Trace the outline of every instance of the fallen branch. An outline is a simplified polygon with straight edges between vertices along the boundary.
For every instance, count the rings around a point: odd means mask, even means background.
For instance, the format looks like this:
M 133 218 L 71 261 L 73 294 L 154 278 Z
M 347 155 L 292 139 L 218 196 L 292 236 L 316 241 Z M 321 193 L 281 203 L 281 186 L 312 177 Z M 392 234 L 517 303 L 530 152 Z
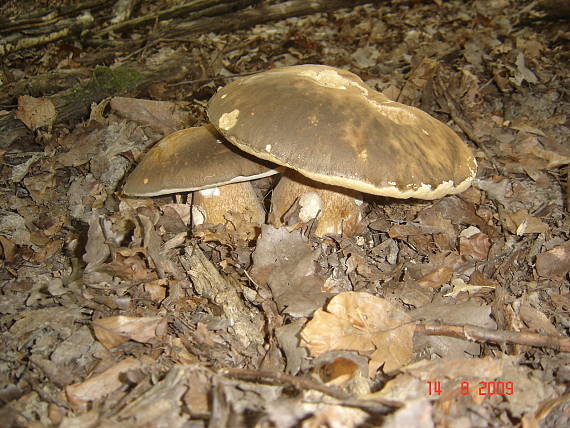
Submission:
M 165 30 L 169 36 L 209 31 L 232 31 L 271 21 L 302 16 L 314 13 L 330 11 L 343 8 L 351 8 L 355 6 L 367 3 L 378 3 L 380 0 L 315 0 L 311 1 L 301 0 L 293 0 L 284 2 L 245 10 L 219 17 L 211 18 L 203 18 L 193 21 L 174 24 Z
M 196 66 L 191 58 L 178 53 L 155 68 L 148 68 L 141 70 L 136 70 L 128 66 L 115 68 L 101 67 L 96 68 L 90 80 L 81 83 L 72 88 L 49 97 L 56 109 L 57 114 L 56 123 L 82 120 L 89 115 L 91 104 L 99 102 L 108 97 L 138 93 L 156 81 L 171 82 L 177 81 L 189 74 L 193 74 L 190 69 Z M 6 149 L 15 141 L 22 137 L 32 135 L 20 120 L 16 119 L 15 112 L 0 116 L 0 149 Z
M 158 21 L 182 16 L 187 20 L 191 20 L 198 19 L 205 16 L 209 17 L 226 14 L 249 6 L 257 2 L 256 0 L 195 0 L 188 3 L 177 5 L 167 9 L 161 10 L 156 13 L 146 15 L 138 17 L 119 23 L 107 26 L 101 30 L 94 33 L 90 37 L 99 37 L 113 32 L 122 31 Z M 90 35 L 86 32 L 83 37 Z
M 255 370 L 235 368 L 220 369 L 219 374 L 243 380 L 269 380 L 278 384 L 292 386 L 299 390 L 312 390 L 320 392 L 330 397 L 340 400 L 339 405 L 364 409 L 373 411 L 379 414 L 384 414 L 391 413 L 394 409 L 402 407 L 402 403 L 397 401 L 376 397 L 372 400 L 354 399 L 348 394 L 340 390 L 331 387 L 318 381 L 309 378 L 289 375 L 281 372 L 260 370 Z
M 415 333 L 433 336 L 443 336 L 456 338 L 476 342 L 502 344 L 516 344 L 537 347 L 544 347 L 557 350 L 564 352 L 570 352 L 570 338 L 560 337 L 562 336 L 541 335 L 535 333 L 493 330 L 480 327 L 473 325 L 458 325 L 431 323 L 417 323 Z
M 16 19 L 8 19 L 0 23 L 0 34 L 8 34 L 0 39 L 0 56 L 23 49 L 41 45 L 80 33 L 94 25 L 94 19 L 92 13 L 110 4 L 112 0 L 88 0 L 72 6 L 66 6 L 47 9 Z

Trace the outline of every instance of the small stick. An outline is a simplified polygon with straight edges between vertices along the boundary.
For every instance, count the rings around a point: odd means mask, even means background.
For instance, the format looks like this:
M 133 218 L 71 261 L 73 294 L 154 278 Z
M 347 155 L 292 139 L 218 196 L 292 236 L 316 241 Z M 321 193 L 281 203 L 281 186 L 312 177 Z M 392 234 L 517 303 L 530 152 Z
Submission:
M 416 324 L 416 333 L 434 336 L 444 336 L 457 338 L 475 342 L 502 344 L 506 343 L 549 348 L 565 352 L 570 352 L 570 338 L 526 332 L 505 331 L 488 329 L 472 325 L 456 325 L 422 322 Z
M 269 379 L 277 382 L 281 384 L 288 384 L 293 386 L 300 390 L 315 390 L 334 398 L 341 400 L 347 400 L 351 399 L 351 396 L 341 391 L 332 388 L 322 383 L 305 378 L 289 375 L 283 373 L 263 370 L 256 370 L 233 368 L 225 368 L 219 373 L 232 377 L 243 379 Z

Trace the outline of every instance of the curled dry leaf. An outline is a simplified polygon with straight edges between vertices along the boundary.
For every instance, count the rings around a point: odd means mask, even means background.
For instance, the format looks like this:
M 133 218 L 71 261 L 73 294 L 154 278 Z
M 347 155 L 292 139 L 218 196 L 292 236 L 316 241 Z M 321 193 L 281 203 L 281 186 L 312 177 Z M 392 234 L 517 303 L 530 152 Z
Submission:
M 414 327 L 409 316 L 383 299 L 367 293 L 355 292 L 345 292 L 334 297 L 327 306 L 327 310 L 319 309 L 315 312 L 314 317 L 301 332 L 302 344 L 307 347 L 312 355 L 317 357 L 328 351 L 345 350 L 352 350 L 366 355 L 370 358 L 369 367 L 369 376 L 374 376 L 378 368 L 384 364 L 384 372 L 391 372 L 405 365 L 411 359 Z
M 93 322 L 93 326 L 96 337 L 108 350 L 127 341 L 132 340 L 143 343 L 149 343 L 158 336 L 162 336 L 166 334 L 166 318 L 160 317 L 140 317 L 118 316 L 103 318 Z
M 524 234 L 540 233 L 544 233 L 549 229 L 548 225 L 530 214 L 525 208 L 514 213 L 507 213 L 504 220 L 507 230 L 511 233 L 520 236 Z
M 68 400 L 73 407 L 78 407 L 90 401 L 94 401 L 107 395 L 120 388 L 123 383 L 121 380 L 123 374 L 129 371 L 142 368 L 141 362 L 133 357 L 128 357 L 101 373 L 90 378 L 83 382 L 67 386 L 66 391 Z
M 434 270 L 420 278 L 417 282 L 420 287 L 429 288 L 435 288 L 439 287 L 448 282 L 451 278 L 453 274 L 453 269 L 447 266 L 443 266 Z

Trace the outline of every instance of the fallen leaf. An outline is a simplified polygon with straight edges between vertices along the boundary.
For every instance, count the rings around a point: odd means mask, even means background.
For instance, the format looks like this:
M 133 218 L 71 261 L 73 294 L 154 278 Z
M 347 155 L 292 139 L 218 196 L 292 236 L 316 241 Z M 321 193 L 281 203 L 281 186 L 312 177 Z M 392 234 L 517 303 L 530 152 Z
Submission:
M 143 99 L 120 97 L 113 97 L 110 103 L 111 108 L 120 115 L 126 118 L 140 123 L 149 126 L 165 135 L 172 133 L 188 125 L 188 114 L 183 112 L 175 103 L 168 101 L 158 101 Z
M 48 98 L 36 98 L 25 95 L 18 98 L 18 109 L 15 116 L 24 123 L 26 127 L 33 131 L 44 126 L 51 126 L 55 121 L 57 113 L 54 105 Z
M 128 357 L 101 373 L 90 378 L 83 382 L 67 386 L 65 389 L 68 400 L 75 407 L 79 407 L 90 401 L 94 401 L 100 399 L 118 389 L 123 385 L 122 379 L 124 374 L 129 371 L 142 368 L 142 363 L 134 357 Z
M 312 249 L 302 236 L 300 230 L 289 232 L 285 227 L 277 228 L 267 225 L 262 225 L 262 232 L 253 255 L 253 267 L 251 273 L 257 282 L 267 283 L 271 289 L 274 298 L 281 310 L 295 316 L 308 316 L 317 308 L 322 306 L 330 294 L 320 291 L 324 284 L 324 279 L 316 275 L 316 260 L 319 255 L 319 250 Z
M 165 335 L 167 326 L 166 318 L 162 317 L 141 317 L 119 316 L 115 316 L 99 319 L 93 322 L 93 329 L 98 340 L 108 349 L 115 347 L 129 340 L 132 340 L 143 343 L 151 343 L 156 341 L 157 337 Z
M 565 276 L 570 270 L 570 241 L 567 241 L 563 244 L 555 247 L 548 251 L 538 254 L 536 258 L 536 269 L 538 274 L 542 277 L 550 279 L 559 279 Z
M 548 229 L 548 225 L 537 218 L 529 214 L 525 208 L 514 213 L 506 213 L 505 226 L 509 232 L 518 236 L 522 236 L 523 234 L 540 233 L 545 233 Z
M 486 260 L 488 256 L 491 245 L 491 241 L 487 235 L 483 233 L 477 233 L 469 237 L 461 236 L 460 239 L 460 254 L 464 256 L 470 256 L 477 260 Z
M 385 300 L 367 293 L 355 292 L 345 292 L 334 297 L 327 306 L 327 310 L 319 309 L 301 332 L 302 344 L 307 347 L 313 356 L 318 356 L 328 351 L 343 350 L 353 350 L 370 357 L 369 370 L 369 376 L 373 377 L 380 366 L 384 365 L 384 372 L 392 372 L 407 363 L 411 358 L 414 327 L 409 316 Z
M 474 294 L 482 290 L 487 289 L 495 289 L 491 286 L 480 285 L 476 285 L 466 284 L 461 278 L 456 278 L 451 281 L 451 285 L 453 286 L 453 290 L 443 296 L 448 297 L 457 297 L 460 293 L 465 292 L 469 294 Z

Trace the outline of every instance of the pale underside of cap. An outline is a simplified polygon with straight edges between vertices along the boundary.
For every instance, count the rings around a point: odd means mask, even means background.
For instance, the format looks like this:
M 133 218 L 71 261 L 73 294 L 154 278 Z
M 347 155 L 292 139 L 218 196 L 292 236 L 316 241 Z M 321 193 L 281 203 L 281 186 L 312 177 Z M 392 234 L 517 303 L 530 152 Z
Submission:
M 366 85 L 360 78 L 349 72 L 331 67 L 318 65 L 303 65 L 276 69 L 239 79 L 219 90 L 209 102 L 208 111 L 209 119 L 226 138 L 242 150 L 255 156 L 296 170 L 314 180 L 371 194 L 401 198 L 434 199 L 448 194 L 461 192 L 469 186 L 476 173 L 476 162 L 468 146 L 447 126 L 419 109 L 394 102 Z
M 241 151 L 226 141 L 215 129 L 211 124 L 201 127 L 189 128 L 178 131 L 165 137 L 149 150 L 143 159 L 127 179 L 123 190 L 125 194 L 132 196 L 155 196 L 173 193 L 195 191 L 240 182 L 247 181 L 272 175 L 278 172 L 269 163 Z

